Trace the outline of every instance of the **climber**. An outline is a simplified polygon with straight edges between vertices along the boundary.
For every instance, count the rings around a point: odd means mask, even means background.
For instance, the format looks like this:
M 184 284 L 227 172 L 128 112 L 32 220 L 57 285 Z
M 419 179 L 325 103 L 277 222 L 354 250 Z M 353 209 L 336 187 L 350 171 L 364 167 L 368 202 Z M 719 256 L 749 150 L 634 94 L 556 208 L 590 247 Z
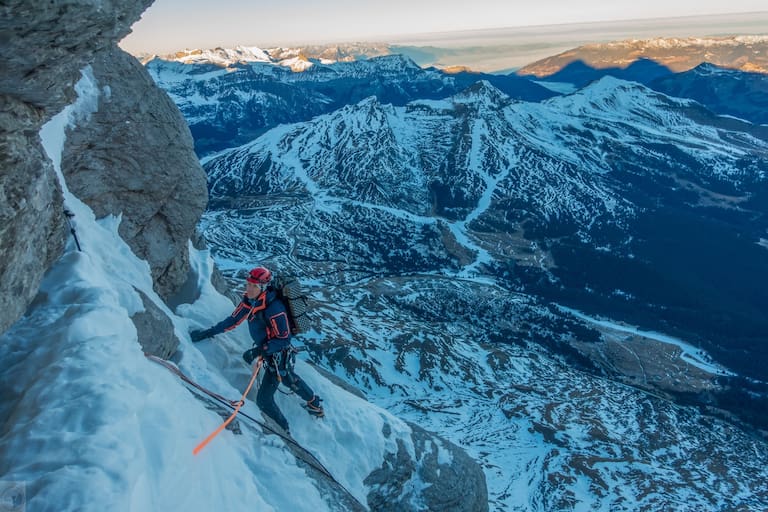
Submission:
M 266 370 L 257 394 L 257 404 L 264 413 L 271 418 L 284 430 L 289 434 L 289 424 L 274 401 L 274 394 L 281 381 L 307 402 L 303 405 L 310 415 L 324 417 L 321 399 L 294 371 L 295 351 L 291 345 L 291 337 L 286 309 L 282 301 L 278 299 L 276 290 L 270 284 L 273 275 L 266 267 L 256 267 L 250 271 L 246 279 L 246 291 L 242 300 L 230 316 L 209 329 L 190 331 L 190 338 L 195 343 L 235 328 L 246 319 L 254 346 L 243 353 L 243 358 L 249 366 L 259 357 L 263 357 L 263 366 Z

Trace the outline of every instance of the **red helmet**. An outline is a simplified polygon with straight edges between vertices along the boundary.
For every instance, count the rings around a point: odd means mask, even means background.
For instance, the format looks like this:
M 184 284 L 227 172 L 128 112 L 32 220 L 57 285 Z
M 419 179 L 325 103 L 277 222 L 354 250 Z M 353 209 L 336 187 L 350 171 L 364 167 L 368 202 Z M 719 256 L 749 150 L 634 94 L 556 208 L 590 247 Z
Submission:
M 251 270 L 246 278 L 247 281 L 251 283 L 265 285 L 269 283 L 272 278 L 272 274 L 267 268 L 263 267 L 256 267 Z

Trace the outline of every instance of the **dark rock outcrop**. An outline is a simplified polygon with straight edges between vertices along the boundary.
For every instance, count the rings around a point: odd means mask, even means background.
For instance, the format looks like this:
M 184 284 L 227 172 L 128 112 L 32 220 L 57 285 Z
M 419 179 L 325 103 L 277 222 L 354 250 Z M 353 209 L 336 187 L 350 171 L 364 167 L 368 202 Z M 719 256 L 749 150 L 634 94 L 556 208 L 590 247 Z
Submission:
M 381 467 L 370 474 L 364 482 L 373 489 L 368 496 L 368 504 L 371 510 L 381 512 L 411 510 L 424 510 L 450 512 L 484 512 L 488 510 L 488 501 L 485 477 L 479 465 L 462 450 L 448 441 L 438 437 L 413 424 L 409 424 L 412 430 L 412 438 L 415 454 L 411 454 L 403 442 L 398 439 L 398 451 L 386 457 Z M 426 488 L 413 485 L 412 480 L 420 481 Z M 388 436 L 389 425 L 385 424 L 383 435 Z
M 0 12 L 0 68 L 3 72 L 0 76 L 0 93 L 41 111 L 41 124 L 57 113 L 75 98 L 73 87 L 79 78 L 81 69 L 93 60 L 94 54 L 113 46 L 130 32 L 130 27 L 154 0 L 104 0 L 97 2 L 90 0 L 52 0 L 44 2 L 29 0 L 9 0 L 3 2 Z
M 174 329 L 172 323 L 166 314 L 148 297 L 140 289 L 135 291 L 141 296 L 145 311 L 134 314 L 131 318 L 136 328 L 138 339 L 143 351 L 147 354 L 151 354 L 164 359 L 170 358 L 176 351 L 180 342 L 174 334 Z
M 36 293 L 44 273 L 53 261 L 61 254 L 66 234 L 61 192 L 51 164 L 47 158 L 37 136 L 39 130 L 42 113 L 33 107 L 0 94 L 0 192 L 0 333 L 6 330 L 24 311 Z
M 36 293 L 43 275 L 52 262 L 61 254 L 66 234 L 61 193 L 52 167 L 41 146 L 39 133 L 41 126 L 74 98 L 73 86 L 80 76 L 80 70 L 93 59 L 94 54 L 112 46 L 129 32 L 130 28 L 152 0 L 104 0 L 97 5 L 87 0 L 55 0 L 41 3 L 28 0 L 4 1 L 0 14 L 0 158 L 0 299 L 0 333 L 12 324 L 24 311 Z
M 207 197 L 205 175 L 194 153 L 192 137 L 182 115 L 166 93 L 159 89 L 138 61 L 117 47 L 98 53 L 92 64 L 93 73 L 100 89 L 98 109 L 88 120 L 78 123 L 76 129 L 68 132 L 62 159 L 62 167 L 69 189 L 92 208 L 97 218 L 109 215 L 122 215 L 119 233 L 137 255 L 149 262 L 156 290 L 165 299 L 176 293 L 186 280 L 189 270 L 187 243 L 194 235 L 196 224 L 205 208 Z

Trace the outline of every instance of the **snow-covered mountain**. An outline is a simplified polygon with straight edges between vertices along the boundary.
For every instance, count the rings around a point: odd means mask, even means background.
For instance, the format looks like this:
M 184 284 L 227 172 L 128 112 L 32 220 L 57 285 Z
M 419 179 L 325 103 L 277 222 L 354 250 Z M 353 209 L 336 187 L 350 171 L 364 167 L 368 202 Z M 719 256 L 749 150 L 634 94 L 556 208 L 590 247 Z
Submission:
M 743 72 L 703 63 L 690 71 L 659 78 L 647 84 L 656 90 L 672 96 L 691 98 L 705 105 L 714 112 L 747 120 L 756 124 L 768 125 L 768 73 Z
M 767 180 L 764 158 L 768 144 L 759 131 L 744 123 L 728 131 L 729 120 L 721 120 L 691 102 L 669 98 L 637 84 L 606 78 L 576 94 L 538 103 L 515 102 L 486 82 L 445 101 L 415 101 L 403 107 L 384 105 L 373 97 L 310 122 L 277 128 L 251 143 L 206 161 L 212 198 L 240 198 L 271 193 L 310 192 L 321 200 L 358 203 L 388 211 L 395 210 L 421 217 L 428 224 L 462 224 L 479 237 L 518 231 L 525 222 L 531 231 L 555 232 L 559 229 L 572 229 L 582 240 L 612 239 L 621 250 L 622 237 L 605 229 L 616 228 L 628 239 L 627 223 L 653 201 L 641 187 L 629 194 L 624 179 L 628 173 L 648 181 L 678 179 L 681 185 L 707 196 L 706 188 L 729 187 L 738 195 Z M 756 161 L 744 161 L 747 154 L 755 154 Z M 420 217 L 405 219 L 416 223 Z
M 252 142 L 205 160 L 212 200 L 201 226 L 224 273 L 234 277 L 241 265 L 261 262 L 302 276 L 313 291 L 315 331 L 305 339 L 313 358 L 364 389 L 373 401 L 460 444 L 484 465 L 493 510 L 682 510 L 759 509 L 767 507 L 764 361 L 760 335 L 767 329 L 759 310 L 768 301 L 760 286 L 768 264 L 765 248 L 768 139 L 760 127 L 715 115 L 695 102 L 670 98 L 641 85 L 607 77 L 575 93 L 536 103 L 517 101 L 485 82 L 443 100 L 416 100 L 400 107 L 371 98 L 305 122 L 274 128 Z
M 115 46 L 152 0 L 100 2 L 22 2 L 4 5 L 2 48 L 5 145 L 2 155 L 3 331 L 0 335 L 0 510 L 252 510 L 763 510 L 767 506 L 764 367 L 765 157 L 763 129 L 738 120 L 719 118 L 688 101 L 671 100 L 639 86 L 608 80 L 575 95 L 535 106 L 473 77 L 463 93 L 443 98 L 443 81 L 398 93 L 397 74 L 422 73 L 406 61 L 384 60 L 397 72 L 377 86 L 401 95 L 393 105 L 367 90 L 370 73 L 350 82 L 317 80 L 317 91 L 347 83 L 338 105 L 305 124 L 280 126 L 240 152 L 220 174 L 212 208 L 202 224 L 229 278 L 255 262 L 300 275 L 312 294 L 314 329 L 300 338 L 299 372 L 325 400 L 326 418 L 310 418 L 292 394 L 275 397 L 291 423 L 293 438 L 277 435 L 250 401 L 237 402 L 251 375 L 239 355 L 251 342 L 242 328 L 193 345 L 186 332 L 229 315 L 233 305 L 210 284 L 219 278 L 208 250 L 196 249 L 189 239 L 207 193 L 183 120 L 136 62 Z M 283 69 L 251 47 L 220 58 L 250 62 L 194 65 L 193 74 L 241 78 L 235 67 Z M 197 455 L 191 450 L 241 404 L 240 414 Z M 259 163 L 255 178 L 238 167 L 239 162 Z M 230 97 L 235 110 L 252 84 Z M 409 94 L 431 98 L 409 103 Z
M 766 111 L 768 87 L 768 62 L 765 57 L 768 49 L 768 36 L 741 36 L 726 38 L 660 39 L 619 41 L 580 47 L 529 65 L 517 72 L 522 76 L 537 76 L 546 82 L 561 87 L 565 84 L 581 87 L 606 76 L 638 82 L 669 95 L 693 99 L 718 114 L 735 116 L 758 124 L 766 124 Z
M 209 326 L 230 314 L 234 305 L 211 286 L 213 263 L 207 250 L 199 251 L 188 245 L 192 269 L 186 298 L 172 311 L 154 289 L 149 263 L 137 256 L 119 234 L 120 216 L 107 216 L 97 220 L 92 209 L 70 192 L 60 165 L 65 135 L 90 115 L 102 90 L 90 75 L 77 84 L 78 101 L 53 118 L 40 132 L 41 142 L 54 167 L 75 227 L 62 257 L 46 272 L 39 293 L 25 315 L 0 336 L 3 433 L 0 439 L 0 509 L 45 511 L 162 510 L 303 510 L 307 511 L 422 510 L 451 507 L 475 511 L 488 510 L 483 472 L 460 448 L 394 416 L 330 381 L 326 373 L 298 359 L 297 370 L 323 399 L 327 416 L 320 420 L 308 416 L 295 395 L 278 393 L 276 399 L 293 428 L 293 439 L 282 436 L 262 418 L 250 395 L 237 419 L 195 455 L 194 449 L 231 414 L 252 373 L 239 355 L 253 343 L 245 328 L 193 345 L 187 333 L 193 327 Z M 181 342 L 171 364 L 147 358 L 139 343 L 137 319 L 151 304 Z
M 330 64 L 340 62 L 348 62 L 393 54 L 388 44 L 379 43 L 346 43 L 330 45 L 307 45 L 300 47 L 287 48 L 279 47 L 264 49 L 252 46 L 237 46 L 233 48 L 194 49 L 181 51 L 171 54 L 144 56 L 142 61 L 146 62 L 156 58 L 166 61 L 173 61 L 188 64 L 213 64 L 223 67 L 227 67 L 239 64 L 257 62 L 270 63 L 291 68 L 295 71 L 303 71 L 316 64 Z
M 146 63 L 146 67 L 157 83 L 169 93 L 186 117 L 196 141 L 196 149 L 200 155 L 250 141 L 268 129 L 283 123 L 306 121 L 317 115 L 327 113 L 374 95 L 382 102 L 402 105 L 414 99 L 447 97 L 483 79 L 487 80 L 514 98 L 537 100 L 551 97 L 555 93 L 528 80 L 513 75 L 501 76 L 464 72 L 450 74 L 436 69 L 423 69 L 401 55 L 386 55 L 365 59 L 354 59 L 345 53 L 342 61 L 323 58 L 308 60 L 312 65 L 299 68 L 285 66 L 285 54 L 251 48 L 235 50 L 218 50 L 214 52 L 201 52 L 169 60 L 156 58 Z M 300 50 L 289 54 L 304 55 Z

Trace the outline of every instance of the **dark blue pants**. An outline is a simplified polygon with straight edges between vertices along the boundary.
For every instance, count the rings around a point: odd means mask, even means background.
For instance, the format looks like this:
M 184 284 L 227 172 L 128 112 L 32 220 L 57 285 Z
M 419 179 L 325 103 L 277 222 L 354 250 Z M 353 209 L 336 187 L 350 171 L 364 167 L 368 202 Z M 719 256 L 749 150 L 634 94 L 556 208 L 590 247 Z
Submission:
M 274 359 L 278 359 L 279 369 L 276 369 L 271 357 L 264 360 L 263 377 L 257 395 L 257 405 L 265 414 L 271 418 L 282 428 L 287 431 L 289 430 L 288 422 L 277 406 L 274 399 L 274 395 L 280 383 L 280 381 L 306 401 L 311 400 L 314 396 L 313 390 L 297 375 L 294 372 L 291 364 L 281 364 L 280 358 L 277 354 Z M 281 377 L 278 380 L 278 371 Z

